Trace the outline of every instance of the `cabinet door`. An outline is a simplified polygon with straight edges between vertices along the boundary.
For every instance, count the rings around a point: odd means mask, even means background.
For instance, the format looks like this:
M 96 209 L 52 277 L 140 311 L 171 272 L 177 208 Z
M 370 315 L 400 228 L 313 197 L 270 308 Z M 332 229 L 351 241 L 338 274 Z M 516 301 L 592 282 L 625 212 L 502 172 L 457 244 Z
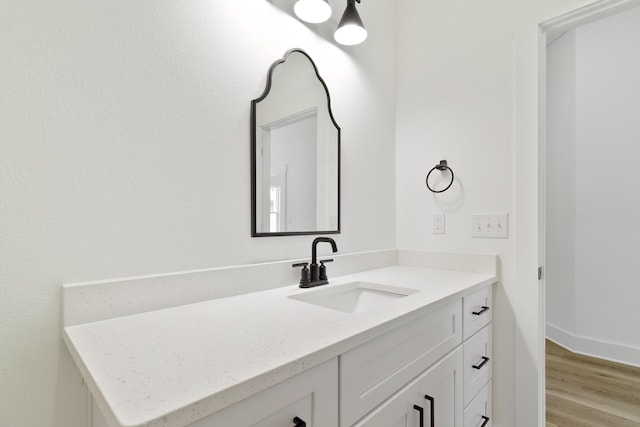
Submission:
M 463 427 L 463 396 L 462 392 L 463 382 L 463 359 L 462 348 L 458 346 L 456 350 L 415 379 L 385 402 L 379 406 L 354 426 L 359 427 L 419 427 L 423 425 L 427 427 Z
M 338 427 L 337 377 L 338 373 L 336 358 L 329 361 L 222 410 L 190 425 L 190 427 L 293 427 L 297 425 L 311 427 Z M 296 417 L 300 420 L 297 424 L 293 421 Z
M 340 356 L 340 426 L 350 426 L 390 397 L 459 345 L 462 341 L 462 302 L 458 300 L 444 307 L 432 311 L 362 345 Z

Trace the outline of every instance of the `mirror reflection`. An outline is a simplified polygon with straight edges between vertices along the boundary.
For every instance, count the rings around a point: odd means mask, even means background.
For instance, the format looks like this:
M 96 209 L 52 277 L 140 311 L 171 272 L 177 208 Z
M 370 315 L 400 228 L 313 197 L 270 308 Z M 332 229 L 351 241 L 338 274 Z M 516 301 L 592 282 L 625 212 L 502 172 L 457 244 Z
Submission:
M 331 113 L 329 92 L 314 63 L 306 53 L 299 49 L 292 49 L 272 65 L 268 73 L 266 89 L 261 97 L 252 101 L 252 237 L 297 234 L 331 234 L 340 232 L 339 179 L 339 168 L 340 130 Z

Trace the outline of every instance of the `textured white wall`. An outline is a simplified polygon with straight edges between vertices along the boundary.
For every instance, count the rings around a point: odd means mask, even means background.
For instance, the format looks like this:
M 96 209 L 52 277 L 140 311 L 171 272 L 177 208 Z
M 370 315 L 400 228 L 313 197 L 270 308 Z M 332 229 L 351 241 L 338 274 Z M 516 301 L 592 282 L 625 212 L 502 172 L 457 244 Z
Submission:
M 540 364 L 538 261 L 538 24 L 586 4 L 591 0 L 495 0 L 481 4 L 464 0 L 441 2 L 363 2 L 360 9 L 371 36 L 364 46 L 341 50 L 266 1 L 113 1 L 100 4 L 67 0 L 3 3 L 0 19 L 0 137 L 0 361 L 0 426 L 82 426 L 84 421 L 83 392 L 76 370 L 59 338 L 60 283 L 304 256 L 309 238 L 249 239 L 248 101 L 262 93 L 267 67 L 289 47 L 303 47 L 314 57 L 331 90 L 335 116 L 343 130 L 343 231 L 337 241 L 342 252 L 390 247 L 395 245 L 395 183 L 394 112 L 398 120 L 398 243 L 400 247 L 500 254 L 502 284 L 496 296 L 496 345 L 504 362 L 496 372 L 496 426 L 537 426 L 539 391 L 535 385 Z M 469 240 L 468 214 L 488 210 L 513 212 L 510 241 Z M 424 174 L 442 157 L 450 160 L 465 198 L 435 199 L 423 187 Z M 429 228 L 431 212 L 448 206 L 447 235 L 432 236 Z M 398 108 L 395 112 L 394 26 L 391 18 L 397 12 L 400 33 L 398 47 Z
M 267 1 L 175 0 L 86 2 L 70 0 L 3 2 L 0 15 L 0 241 L 0 425 L 10 427 L 83 426 L 86 416 L 84 388 L 60 337 L 60 294 L 62 283 L 302 257 L 309 254 L 311 237 L 250 238 L 249 133 L 249 101 L 262 93 L 268 66 L 291 47 L 303 48 L 314 58 L 331 91 L 335 117 L 342 128 L 342 235 L 335 236 L 341 253 L 395 247 L 394 39 L 393 2 L 364 2 L 359 8 L 371 35 L 362 46 L 342 50 Z
M 404 249 L 499 254 L 501 282 L 496 291 L 494 319 L 494 389 L 494 425 L 513 426 L 515 402 L 513 331 L 514 319 L 511 300 L 514 290 L 512 264 L 513 240 L 471 239 L 471 213 L 513 212 L 513 150 L 511 137 L 512 107 L 511 103 L 512 89 L 509 0 L 492 0 L 487 2 L 463 1 L 426 2 L 419 0 L 406 0 L 399 4 L 398 20 L 397 147 L 397 214 L 398 246 Z M 451 189 L 440 195 L 433 195 L 425 186 L 426 173 L 441 159 L 447 159 L 457 178 Z M 431 235 L 432 212 L 445 212 L 446 235 Z
M 575 31 L 571 30 L 547 47 L 547 137 L 545 158 L 546 164 L 546 253 L 545 261 L 546 307 L 546 323 L 551 327 L 575 334 L 575 312 L 574 301 L 575 269 L 576 206 L 575 194 L 576 184 L 576 74 Z
M 397 184 L 397 238 L 399 247 L 469 252 L 492 252 L 500 255 L 501 283 L 496 292 L 494 343 L 496 349 L 494 391 L 495 426 L 537 426 L 543 421 L 539 409 L 545 392 L 537 386 L 543 348 L 539 333 L 542 325 L 542 297 L 536 273 L 539 264 L 538 241 L 538 183 L 539 39 L 541 23 L 593 2 L 584 0 L 495 0 L 480 3 L 467 0 L 432 2 L 405 0 L 398 5 Z M 469 234 L 471 212 L 511 212 L 510 239 L 505 241 L 470 239 Z M 424 176 L 439 159 L 447 158 L 459 178 L 450 194 L 434 198 L 424 187 Z M 432 235 L 430 228 L 433 211 L 447 211 L 446 235 Z

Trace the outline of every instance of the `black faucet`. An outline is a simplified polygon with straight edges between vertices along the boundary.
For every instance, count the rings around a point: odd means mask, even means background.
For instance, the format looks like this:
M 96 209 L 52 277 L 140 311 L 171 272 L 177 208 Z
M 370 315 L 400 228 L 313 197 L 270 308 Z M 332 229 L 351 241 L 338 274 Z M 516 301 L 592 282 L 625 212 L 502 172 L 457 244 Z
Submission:
M 310 270 L 307 269 L 307 263 L 302 263 L 294 264 L 293 267 L 297 267 L 302 266 L 303 268 L 300 283 L 300 288 L 308 288 L 328 284 L 328 278 L 326 272 L 326 266 L 323 264 L 334 261 L 331 259 L 320 260 L 320 265 L 318 265 L 317 256 L 317 244 L 321 242 L 326 242 L 331 244 L 332 250 L 334 253 L 338 251 L 336 243 L 332 238 L 326 237 L 318 237 L 313 240 L 312 247 L 312 256 Z

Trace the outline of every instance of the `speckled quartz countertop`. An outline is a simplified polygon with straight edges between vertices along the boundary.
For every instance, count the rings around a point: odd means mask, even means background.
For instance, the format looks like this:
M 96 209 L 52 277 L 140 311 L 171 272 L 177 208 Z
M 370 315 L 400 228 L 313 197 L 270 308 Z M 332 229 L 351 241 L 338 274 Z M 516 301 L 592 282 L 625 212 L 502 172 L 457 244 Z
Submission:
M 397 266 L 363 272 L 331 279 L 331 284 L 308 290 L 290 286 L 68 327 L 64 328 L 64 338 L 94 397 L 109 422 L 117 426 L 184 426 L 326 361 L 455 299 L 495 282 L 494 275 Z M 418 292 L 385 304 L 381 307 L 358 313 L 345 313 L 292 299 L 287 296 L 335 286 L 355 281 L 363 281 L 414 289 Z

